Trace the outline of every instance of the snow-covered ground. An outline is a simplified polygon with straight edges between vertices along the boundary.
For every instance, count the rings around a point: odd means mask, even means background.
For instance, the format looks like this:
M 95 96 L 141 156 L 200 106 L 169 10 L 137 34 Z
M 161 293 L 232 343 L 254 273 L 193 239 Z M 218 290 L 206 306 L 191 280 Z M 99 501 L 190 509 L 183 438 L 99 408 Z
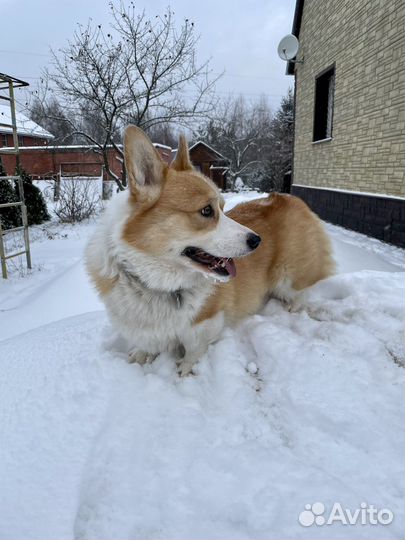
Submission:
M 165 539 L 402 538 L 404 494 L 404 398 L 403 393 L 404 251 L 328 224 L 338 263 L 338 274 L 311 288 L 303 310 L 293 314 L 277 300 L 271 300 L 261 313 L 244 321 L 237 329 L 228 329 L 199 363 L 197 375 L 179 379 L 169 355 L 162 355 L 148 367 L 128 364 L 109 338 L 111 328 L 83 270 L 83 247 L 95 223 L 86 225 L 37 227 L 31 232 L 34 269 L 27 275 L 15 266 L 8 281 L 0 281 L 0 533 L 2 539 L 98 538 L 124 539 L 159 538 Z M 323 502 L 326 517 L 335 502 L 355 513 L 362 503 L 390 510 L 395 516 L 390 524 L 341 524 L 302 526 L 297 519 L 308 503 Z M 227 195 L 227 207 L 257 194 Z

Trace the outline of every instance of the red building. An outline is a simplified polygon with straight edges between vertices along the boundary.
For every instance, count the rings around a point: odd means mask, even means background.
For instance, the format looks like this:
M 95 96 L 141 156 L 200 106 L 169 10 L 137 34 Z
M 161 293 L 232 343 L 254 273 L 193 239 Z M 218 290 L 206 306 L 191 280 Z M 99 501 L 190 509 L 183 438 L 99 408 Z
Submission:
M 101 155 L 95 151 L 97 147 L 93 145 L 78 145 L 56 146 L 49 145 L 45 146 L 36 145 L 34 146 L 22 146 L 19 148 L 20 152 L 20 162 L 22 167 L 30 174 L 33 179 L 56 179 L 61 176 L 103 176 L 104 180 L 108 180 L 103 164 L 103 159 Z M 122 170 L 122 157 L 112 146 L 107 150 L 110 169 L 116 176 L 121 176 Z M 7 173 L 11 175 L 15 172 L 16 160 L 15 155 L 11 154 L 9 155 L 3 154 L 2 159 L 3 165 Z M 171 159 L 171 148 L 158 144 L 154 144 L 162 158 L 166 163 L 170 163 Z

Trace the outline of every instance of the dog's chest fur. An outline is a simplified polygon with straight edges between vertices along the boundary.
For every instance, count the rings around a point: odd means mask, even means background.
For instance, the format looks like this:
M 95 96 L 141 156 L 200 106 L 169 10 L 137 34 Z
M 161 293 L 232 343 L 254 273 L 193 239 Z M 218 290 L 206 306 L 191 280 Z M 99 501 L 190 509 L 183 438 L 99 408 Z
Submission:
M 118 280 L 114 288 L 105 300 L 111 318 L 130 344 L 151 353 L 156 353 L 173 348 L 179 342 L 183 342 L 184 336 L 190 333 L 193 322 L 212 290 L 213 285 L 205 279 L 199 280 L 192 287 L 179 289 L 171 291 L 148 287 L 136 274 L 118 264 L 119 271 Z

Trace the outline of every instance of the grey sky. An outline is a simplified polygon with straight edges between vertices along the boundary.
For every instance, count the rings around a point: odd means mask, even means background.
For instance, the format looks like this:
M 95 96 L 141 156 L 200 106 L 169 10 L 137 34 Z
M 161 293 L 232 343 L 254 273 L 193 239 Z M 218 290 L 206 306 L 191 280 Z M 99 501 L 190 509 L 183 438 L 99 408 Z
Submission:
M 216 87 L 220 95 L 242 93 L 249 99 L 266 93 L 273 108 L 277 107 L 282 97 L 293 83 L 293 78 L 285 75 L 285 63 L 277 57 L 277 46 L 281 37 L 291 31 L 295 0 L 226 0 L 203 0 L 191 2 L 184 0 L 142 0 L 134 3 L 140 10 L 145 9 L 148 15 L 153 16 L 162 11 L 170 4 L 178 19 L 188 18 L 194 21 L 197 31 L 201 36 L 198 52 L 200 60 L 212 57 L 211 65 L 215 72 L 227 71 Z M 108 24 L 108 0 L 0 0 L 1 28 L 0 61 L 0 71 L 26 80 L 34 86 L 42 68 L 47 64 L 49 46 L 55 49 L 64 45 L 73 32 L 77 22 L 86 23 L 90 16 L 95 23 Z

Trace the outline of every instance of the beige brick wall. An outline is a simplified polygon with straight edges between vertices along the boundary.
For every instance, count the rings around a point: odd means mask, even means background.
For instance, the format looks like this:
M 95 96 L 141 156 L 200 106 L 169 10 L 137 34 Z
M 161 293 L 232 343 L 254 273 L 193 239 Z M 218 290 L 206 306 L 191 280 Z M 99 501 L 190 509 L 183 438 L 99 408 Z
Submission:
M 294 158 L 294 184 L 298 184 L 386 194 L 405 197 L 405 0 L 305 0 L 299 40 L 301 46 L 299 57 L 305 56 L 304 64 L 296 64 L 296 114 Z M 332 141 L 312 144 L 313 128 L 315 76 L 335 63 L 335 94 Z

